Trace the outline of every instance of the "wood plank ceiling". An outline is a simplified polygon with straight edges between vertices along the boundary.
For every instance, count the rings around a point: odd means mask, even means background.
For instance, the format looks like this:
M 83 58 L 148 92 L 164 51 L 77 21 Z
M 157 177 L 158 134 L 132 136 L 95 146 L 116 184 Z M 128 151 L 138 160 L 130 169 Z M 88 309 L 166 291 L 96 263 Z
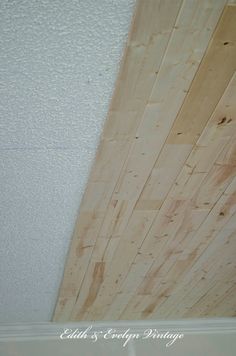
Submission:
M 190 317 L 236 316 L 236 241 L 235 237 L 236 223 L 236 74 L 236 6 L 231 2 L 220 0 L 140 0 L 137 5 L 127 45 L 109 112 L 76 224 L 54 315 L 54 321 L 79 320 L 149 319 L 170 319 Z

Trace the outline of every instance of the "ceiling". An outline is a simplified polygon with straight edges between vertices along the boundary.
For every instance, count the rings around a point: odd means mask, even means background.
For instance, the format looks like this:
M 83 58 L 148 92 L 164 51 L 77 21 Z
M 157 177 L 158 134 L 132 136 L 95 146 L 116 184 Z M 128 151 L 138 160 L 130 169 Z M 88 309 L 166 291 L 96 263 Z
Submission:
M 170 319 L 195 317 L 236 316 L 236 281 L 235 277 L 236 259 L 236 174 L 236 5 L 224 0 L 174 0 L 139 0 L 137 6 L 124 57 L 94 163 L 90 174 L 77 219 L 53 321 L 79 320 L 154 319 Z
M 68 249 L 78 208 L 84 191 L 91 163 L 94 158 L 101 131 L 107 112 L 124 45 L 127 37 L 135 0 L 108 0 L 96 1 L 92 0 L 66 1 L 61 0 L 23 1 L 9 1 L 3 0 L 0 4 L 0 130 L 0 236 L 1 240 L 0 259 L 0 322 L 33 321 L 46 321 L 51 319 L 55 305 Z
M 166 319 L 225 316 L 236 316 L 235 292 L 236 244 L 235 236 L 236 226 L 236 99 L 236 7 L 233 0 L 133 0 L 27 1 L 2 1 L 0 5 L 1 27 L 1 80 L 0 175 L 1 183 L 0 318 L 1 322 L 42 321 L 141 319 Z

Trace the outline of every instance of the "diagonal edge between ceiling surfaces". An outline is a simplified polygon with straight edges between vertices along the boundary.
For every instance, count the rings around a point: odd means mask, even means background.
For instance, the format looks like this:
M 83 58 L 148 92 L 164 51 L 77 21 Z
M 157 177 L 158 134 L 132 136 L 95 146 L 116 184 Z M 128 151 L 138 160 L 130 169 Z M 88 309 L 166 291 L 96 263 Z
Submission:
M 172 31 L 181 5 L 182 0 L 177 0 L 173 6 L 173 1 L 158 1 L 152 0 L 147 3 L 142 0 L 138 2 L 126 51 L 116 86 L 115 92 L 102 137 L 107 137 L 101 140 L 94 165 L 91 172 L 85 193 L 80 207 L 80 211 L 73 236 L 62 283 L 59 293 L 59 297 L 54 314 L 54 320 L 68 320 L 91 256 L 92 250 L 108 204 L 131 144 L 131 140 L 135 135 L 136 123 L 138 112 L 142 112 L 153 84 Z M 145 81 L 150 90 L 143 94 L 147 97 L 140 101 L 139 96 Z M 133 94 L 133 86 L 139 77 L 139 83 Z M 86 255 L 84 255 L 84 240 L 86 240 L 85 244 L 90 247 L 86 249 Z M 150 71 L 151 75 L 146 78 L 146 71 Z M 114 130 L 118 132 L 118 136 L 114 134 Z M 114 124 L 121 127 L 114 128 Z M 131 134 L 127 137 L 127 131 Z M 131 101 L 129 96 L 134 97 Z M 107 136 L 106 132 L 112 133 Z
M 134 205 L 131 197 L 130 197 L 131 209 L 129 210 L 122 207 L 121 214 L 118 209 L 117 215 L 120 214 L 123 219 L 127 219 L 128 213 L 132 213 L 129 223 L 128 230 L 114 232 L 114 228 L 112 225 L 112 231 L 107 231 L 104 228 L 101 235 L 112 236 L 111 243 L 112 246 L 112 240 L 118 240 L 116 251 L 110 258 L 111 264 L 108 257 L 103 258 L 103 265 L 101 270 L 105 276 L 103 282 L 101 276 L 92 274 L 100 260 L 98 256 L 90 264 L 85 285 L 83 285 L 77 302 L 73 312 L 73 320 L 78 320 L 82 318 L 87 319 L 95 319 L 103 317 L 106 309 L 113 303 L 114 295 L 122 280 L 129 270 L 132 264 L 132 256 L 136 250 L 136 245 L 143 235 L 145 236 L 146 230 L 153 217 L 153 211 L 145 212 L 133 210 Z M 156 130 L 152 126 L 148 132 L 144 125 L 138 136 L 136 151 L 139 155 L 135 155 L 128 161 L 127 170 L 132 170 L 136 181 L 131 182 L 136 188 L 138 179 L 136 176 L 142 176 L 147 173 L 145 170 L 145 160 L 151 161 L 148 154 L 154 152 L 154 162 L 158 154 L 158 150 L 156 146 L 149 146 L 150 142 L 154 144 L 164 139 L 167 135 L 171 126 L 167 126 L 167 130 L 163 132 L 160 128 L 160 124 Z M 142 121 L 146 124 L 157 122 L 156 113 L 161 117 L 161 112 L 165 118 L 165 125 L 169 114 L 170 120 L 174 120 L 182 102 L 177 96 L 177 104 L 172 102 L 171 108 L 169 110 L 169 102 L 164 100 L 165 98 L 164 94 L 168 93 L 167 100 L 171 99 L 173 92 L 172 83 L 174 80 L 172 71 L 171 74 L 170 86 L 168 87 L 164 81 L 167 77 L 167 69 L 171 69 L 167 60 L 167 66 L 164 62 L 159 72 L 159 81 L 161 77 L 160 85 L 157 80 L 158 89 L 156 89 L 157 96 L 156 101 L 146 108 L 145 112 L 146 118 Z M 174 84 L 174 89 L 179 91 L 182 83 L 181 79 L 184 69 L 189 73 L 189 66 L 184 67 L 182 71 L 178 68 Z M 120 199 L 126 199 L 130 191 L 133 192 L 132 186 L 127 184 L 128 182 L 124 180 L 125 184 L 117 187 L 121 193 L 125 193 Z M 148 147 L 143 147 L 141 142 L 141 149 L 146 151 L 146 156 L 144 161 L 139 159 L 142 154 L 139 141 L 142 134 L 144 140 L 148 136 Z M 169 54 L 164 56 L 170 60 L 173 56 L 172 48 L 175 47 L 176 45 L 176 37 L 173 36 L 172 46 L 170 40 L 169 45 Z M 125 250 L 129 245 L 129 243 L 134 244 L 128 249 L 129 253 L 129 262 L 121 264 L 121 260 Z M 147 259 L 141 267 L 141 271 L 145 274 L 145 270 L 148 266 Z M 119 244 L 119 239 L 113 238 L 117 235 L 123 235 Z M 146 178 L 141 182 L 140 189 L 145 184 Z M 124 245 L 123 243 L 124 237 L 130 241 Z M 144 227 L 143 231 L 138 229 L 141 223 Z M 176 68 L 176 58 L 174 58 L 173 68 Z M 117 217 L 115 214 L 114 225 L 117 225 Z M 109 214 L 112 209 L 111 205 L 107 215 L 109 220 Z M 105 261 L 107 266 L 104 273 Z M 134 166 L 138 160 L 138 167 Z M 189 41 L 193 40 L 190 34 Z M 188 4 L 186 3 L 186 7 L 189 11 Z M 141 167 L 141 172 L 136 171 Z M 190 23 L 195 25 L 194 20 Z M 129 191 L 124 189 L 128 186 Z M 183 88 L 186 89 L 186 82 Z M 169 91 L 166 92 L 166 85 Z M 161 106 L 159 102 L 164 102 Z M 119 198 L 118 196 L 117 201 L 119 204 Z M 181 16 L 179 21 L 181 25 Z M 198 36 L 201 38 L 202 33 Z M 100 287 L 98 284 L 102 282 Z M 186 14 L 183 10 L 183 15 Z M 193 71 L 192 76 L 195 76 Z M 161 86 L 163 83 L 164 89 Z M 137 193 L 137 198 L 140 196 Z M 136 236 L 133 232 L 136 231 Z M 192 49 L 190 44 L 190 50 Z M 109 247 L 106 249 L 109 251 Z
M 188 93 L 189 88 L 204 54 L 208 43 L 223 9 L 224 1 L 216 3 L 211 1 L 196 3 L 196 10 L 190 14 L 189 2 L 176 2 L 176 9 L 169 1 L 151 2 L 146 7 L 141 0 L 138 6 L 124 60 L 96 159 L 80 209 L 80 214 L 76 225 L 54 316 L 54 320 L 80 319 L 103 317 L 103 312 L 99 301 L 107 300 L 109 306 L 110 297 L 106 299 L 108 290 L 106 286 L 113 277 L 109 274 L 106 282 L 107 268 L 111 265 L 114 251 L 119 245 L 122 234 L 126 232 L 126 226 L 138 201 L 140 210 L 145 209 L 146 200 L 139 198 L 148 179 L 167 137 L 169 143 L 175 144 L 179 129 L 176 117 L 181 106 Z M 180 138 L 189 151 L 197 137 L 194 127 L 190 142 L 188 133 Z M 194 57 L 188 53 L 192 50 L 191 37 L 186 34 L 192 26 L 198 46 Z M 155 116 L 164 113 L 167 117 L 165 125 L 156 121 Z M 169 103 L 175 94 L 172 112 Z M 150 19 L 159 23 L 160 28 L 156 28 Z M 95 304 L 94 314 L 87 311 Z M 201 28 L 207 23 L 208 34 Z M 102 283 L 105 288 L 97 298 Z M 141 215 L 137 215 L 135 220 L 138 224 Z M 156 62 L 155 53 L 161 54 Z M 166 87 L 165 78 L 171 81 Z M 112 236 L 112 248 L 110 249 L 110 236 Z M 137 173 L 132 177 L 129 171 Z M 181 88 L 181 95 L 176 94 Z M 176 50 L 178 44 L 181 51 Z M 154 218 L 152 211 L 150 219 Z M 200 125 L 200 132 L 204 129 Z M 201 13 L 200 21 L 198 11 Z M 160 22 L 156 20 L 159 15 Z M 184 82 L 183 75 L 187 78 Z M 98 307 L 101 312 L 96 312 Z M 187 60 L 192 60 L 191 64 Z

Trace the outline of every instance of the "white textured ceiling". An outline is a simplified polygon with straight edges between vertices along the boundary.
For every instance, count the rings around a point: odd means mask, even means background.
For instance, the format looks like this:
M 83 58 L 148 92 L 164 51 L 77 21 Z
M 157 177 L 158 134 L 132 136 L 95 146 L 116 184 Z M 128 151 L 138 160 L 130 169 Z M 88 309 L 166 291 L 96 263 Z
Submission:
M 75 219 L 95 152 L 112 93 L 121 55 L 128 31 L 135 0 L 1 0 L 0 5 L 0 198 L 0 322 L 46 321 L 51 319 L 56 300 Z

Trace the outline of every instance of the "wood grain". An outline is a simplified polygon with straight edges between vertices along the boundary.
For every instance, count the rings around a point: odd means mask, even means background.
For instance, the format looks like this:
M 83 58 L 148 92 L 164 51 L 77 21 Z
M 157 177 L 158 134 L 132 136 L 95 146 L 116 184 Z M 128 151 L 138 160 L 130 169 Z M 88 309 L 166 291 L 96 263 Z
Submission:
M 115 90 L 97 154 L 82 202 L 74 232 L 54 317 L 54 321 L 79 320 L 167 318 L 207 316 L 227 316 L 235 314 L 235 304 L 232 299 L 235 288 L 234 270 L 236 261 L 234 236 L 236 227 L 233 219 L 236 211 L 235 180 L 236 159 L 236 5 L 227 5 L 225 0 L 164 0 L 140 0 L 137 5 Z

